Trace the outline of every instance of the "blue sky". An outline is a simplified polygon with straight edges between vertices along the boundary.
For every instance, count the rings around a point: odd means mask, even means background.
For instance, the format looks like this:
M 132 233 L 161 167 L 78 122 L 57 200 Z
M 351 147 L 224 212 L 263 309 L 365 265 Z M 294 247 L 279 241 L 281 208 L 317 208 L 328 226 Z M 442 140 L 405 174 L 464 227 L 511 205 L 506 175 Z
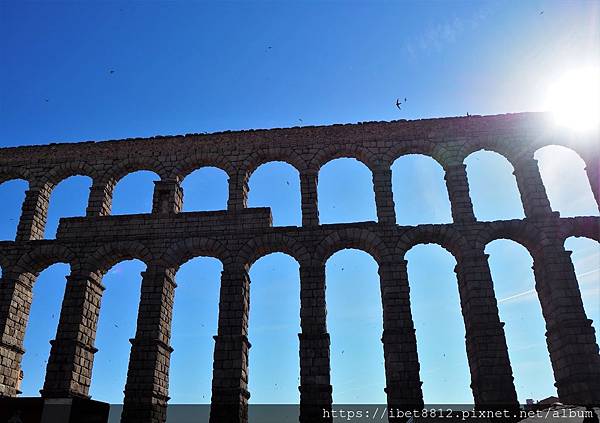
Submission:
M 8 146 L 241 129 L 497 113 L 543 110 L 547 84 L 563 72 L 598 62 L 600 43 L 598 2 L 370 2 L 215 2 L 4 2 L 0 2 L 0 146 Z M 335 254 L 327 263 L 328 326 L 331 338 L 333 396 L 336 403 L 385 403 L 380 300 L 376 262 L 365 252 L 346 250 Z M 416 246 L 407 257 L 425 400 L 430 403 L 472 402 L 453 257 L 439 246 Z M 299 274 L 297 262 L 281 253 L 259 259 L 251 269 L 250 386 L 252 403 L 292 403 L 298 401 Z M 511 241 L 497 240 L 487 246 L 496 295 L 506 332 L 519 400 L 540 399 L 555 393 L 544 337 L 544 327 L 527 250 Z M 210 398 L 213 340 L 216 331 L 220 264 L 216 259 L 198 258 L 186 263 L 179 272 L 174 315 L 171 391 L 172 403 L 208 403 Z M 95 399 L 121 403 L 131 338 L 134 334 L 143 262 L 120 262 L 106 274 L 91 394 Z M 398 224 L 450 223 L 451 215 L 441 167 L 424 156 L 406 156 L 393 163 L 393 186 Z M 34 289 L 34 301 L 25 341 L 23 395 L 36 395 L 42 386 L 50 339 L 54 338 L 68 267 L 59 263 L 42 272 Z M 352 159 L 340 159 L 323 166 L 319 181 L 319 210 L 322 223 L 376 220 L 370 171 Z M 466 160 L 475 212 L 479 220 L 522 218 L 523 212 L 510 164 L 494 152 L 477 152 Z M 549 146 L 536 154 L 552 207 L 564 216 L 599 215 L 580 159 L 569 150 Z M 301 225 L 298 173 L 288 165 L 273 162 L 258 169 L 251 178 L 249 206 L 272 206 L 276 226 Z M 600 251 L 597 243 L 584 239 L 568 239 L 586 310 L 596 329 L 600 320 Z M 208 168 L 196 171 L 184 181 L 184 211 L 224 209 L 227 198 L 227 177 L 219 170 Z M 52 194 L 46 238 L 53 238 L 59 217 L 84 215 L 90 179 L 75 176 L 58 185 Z M 113 214 L 150 212 L 154 174 L 141 172 L 124 177 L 115 190 Z M 0 239 L 13 239 L 26 182 L 12 181 L 0 185 Z M 397 97 L 408 97 L 401 112 L 393 106 Z

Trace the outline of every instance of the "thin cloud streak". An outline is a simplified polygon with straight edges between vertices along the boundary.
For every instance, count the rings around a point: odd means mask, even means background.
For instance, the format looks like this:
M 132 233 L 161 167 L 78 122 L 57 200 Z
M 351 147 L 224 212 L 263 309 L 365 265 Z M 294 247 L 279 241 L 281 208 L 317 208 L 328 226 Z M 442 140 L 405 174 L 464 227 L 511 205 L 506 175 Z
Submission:
M 518 298 L 530 296 L 531 294 L 536 293 L 536 292 L 535 288 L 529 290 L 506 297 L 497 301 L 498 304 L 504 303 Z M 576 273 L 576 277 L 579 281 L 582 278 L 591 274 L 598 273 L 600 269 L 594 269 L 583 273 L 577 274 Z M 582 282 L 579 283 L 582 284 Z
M 599 269 L 595 269 L 579 274 L 576 275 L 576 276 L 578 279 L 589 275 L 591 274 L 598 273 L 600 271 L 600 267 Z
M 499 304 L 518 298 L 528 296 L 536 292 L 535 289 L 530 289 L 532 290 L 525 291 L 508 297 L 498 300 L 498 304 Z

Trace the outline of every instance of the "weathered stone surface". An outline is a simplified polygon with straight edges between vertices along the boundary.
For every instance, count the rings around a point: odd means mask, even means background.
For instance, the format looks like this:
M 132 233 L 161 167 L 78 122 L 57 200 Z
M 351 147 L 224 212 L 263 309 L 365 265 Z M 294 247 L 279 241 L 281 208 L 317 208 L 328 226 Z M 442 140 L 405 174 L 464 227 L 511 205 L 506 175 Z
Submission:
M 171 320 L 177 268 L 191 258 L 200 255 L 220 258 L 223 268 L 213 369 L 212 422 L 247 422 L 248 352 L 249 266 L 263 255 L 278 251 L 292 255 L 300 264 L 301 285 L 300 384 L 302 421 L 314 421 L 315 413 L 331 407 L 329 335 L 326 328 L 325 261 L 342 248 L 359 248 L 371 254 L 379 264 L 383 312 L 383 337 L 388 406 L 409 409 L 423 405 L 414 327 L 411 315 L 405 253 L 417 243 L 438 243 L 455 255 L 473 393 L 478 409 L 518 406 L 503 328 L 499 316 L 484 245 L 501 237 L 522 243 L 533 256 L 536 285 L 547 327 L 547 342 L 560 400 L 573 404 L 600 404 L 600 361 L 594 331 L 584 312 L 575 273 L 563 240 L 574 235 L 600 240 L 600 219 L 596 217 L 561 218 L 551 211 L 533 154 L 541 145 L 556 144 L 572 147 L 585 160 L 592 190 L 598 201 L 600 141 L 578 143 L 576 138 L 550 132 L 542 114 L 511 115 L 371 123 L 179 136 L 0 149 L 0 182 L 21 177 L 29 182 L 16 240 L 0 242 L 0 263 L 4 272 L 0 287 L 0 396 L 16 396 L 25 329 L 29 314 L 32 287 L 39 272 L 56 261 L 71 265 L 57 334 L 52 346 L 42 395 L 47 398 L 88 397 L 95 350 L 94 344 L 103 288 L 102 276 L 115 262 L 136 257 L 145 263 L 136 334 L 132 344 L 122 419 L 127 422 L 164 422 L 168 395 Z M 431 156 L 444 166 L 453 219 L 452 224 L 408 226 L 395 225 L 390 166 L 398 156 L 417 153 Z M 378 222 L 319 225 L 317 202 L 318 171 L 323 164 L 337 157 L 353 157 L 365 163 L 373 173 Z M 526 216 L 523 220 L 476 222 L 463 161 L 467 155 L 482 148 L 503 154 L 513 165 Z M 299 170 L 301 185 L 302 227 L 272 227 L 269 208 L 247 208 L 248 177 L 260 164 L 275 160 L 288 162 Z M 217 166 L 229 174 L 228 211 L 181 213 L 184 194 L 180 184 L 187 174 L 203 166 Z M 71 175 L 87 175 L 93 179 L 86 217 L 61 219 L 56 240 L 42 240 L 52 187 Z M 152 170 L 162 178 L 155 185 L 152 213 L 111 217 L 112 191 L 120 178 L 135 170 Z

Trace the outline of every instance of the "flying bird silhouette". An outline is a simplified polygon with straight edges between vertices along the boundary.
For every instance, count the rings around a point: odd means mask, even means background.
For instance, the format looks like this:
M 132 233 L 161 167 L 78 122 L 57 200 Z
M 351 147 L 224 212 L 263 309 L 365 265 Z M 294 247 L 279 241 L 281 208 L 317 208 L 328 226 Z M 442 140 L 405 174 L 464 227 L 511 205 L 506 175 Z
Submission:
M 399 101 L 399 97 L 398 99 L 397 97 L 396 106 L 399 110 L 401 110 L 401 106 L 400 108 L 401 102 Z

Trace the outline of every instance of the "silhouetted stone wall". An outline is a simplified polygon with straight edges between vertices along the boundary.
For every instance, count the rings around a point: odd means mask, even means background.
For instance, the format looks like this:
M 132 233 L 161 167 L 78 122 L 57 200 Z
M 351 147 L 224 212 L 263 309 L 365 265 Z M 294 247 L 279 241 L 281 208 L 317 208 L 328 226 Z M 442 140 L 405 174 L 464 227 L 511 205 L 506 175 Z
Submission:
M 418 407 L 423 404 L 414 326 L 411 314 L 405 253 L 416 244 L 437 243 L 451 252 L 457 260 L 456 272 L 466 331 L 466 344 L 475 401 L 478 408 L 518 405 L 503 327 L 498 312 L 485 247 L 492 239 L 507 238 L 523 244 L 533 256 L 536 286 L 547 328 L 547 342 L 559 396 L 563 402 L 573 404 L 600 403 L 600 360 L 593 327 L 586 316 L 569 252 L 564 249 L 564 239 L 574 235 L 600 240 L 599 217 L 562 218 L 551 210 L 533 153 L 548 144 L 566 145 L 576 151 L 585 161 L 593 192 L 598 202 L 600 140 L 581 142 L 574 135 L 554 133 L 546 124 L 544 114 L 519 114 L 483 117 L 452 118 L 234 132 L 0 149 L 0 182 L 21 177 L 29 182 L 15 241 L 0 242 L 0 261 L 3 271 L 0 287 L 0 395 L 15 396 L 34 281 L 41 271 L 55 262 L 71 264 L 56 338 L 53 342 L 42 394 L 43 398 L 88 397 L 95 351 L 94 343 L 103 290 L 102 277 L 118 261 L 135 258 L 145 262 L 136 333 L 132 343 L 122 418 L 123 422 L 164 422 L 168 392 L 171 326 L 176 270 L 195 256 L 214 256 L 223 262 L 218 323 L 214 353 L 211 422 L 243 422 L 247 421 L 248 352 L 249 266 L 261 256 L 274 252 L 286 252 L 300 263 L 301 295 L 300 372 L 301 420 L 308 422 L 332 404 L 330 377 L 330 342 L 326 324 L 325 263 L 332 254 L 343 248 L 358 248 L 371 254 L 378 261 L 383 309 L 383 337 L 388 406 L 400 408 Z M 443 166 L 454 224 L 396 226 L 390 166 L 399 156 L 416 153 L 431 156 Z M 378 222 L 320 225 L 317 204 L 318 171 L 326 162 L 339 157 L 357 158 L 372 170 Z M 497 151 L 513 164 L 526 219 L 478 223 L 474 216 L 463 159 L 479 149 Z M 302 227 L 272 227 L 269 208 L 247 208 L 248 178 L 259 165 L 271 161 L 285 161 L 300 171 Z M 182 212 L 183 192 L 180 183 L 192 171 L 203 166 L 217 166 L 229 174 L 228 210 L 215 212 Z M 54 186 L 71 175 L 85 175 L 93 178 L 86 217 L 61 219 L 56 240 L 43 240 L 50 194 Z M 154 170 L 161 178 L 155 185 L 152 214 L 110 216 L 113 187 L 124 175 L 139 170 Z

